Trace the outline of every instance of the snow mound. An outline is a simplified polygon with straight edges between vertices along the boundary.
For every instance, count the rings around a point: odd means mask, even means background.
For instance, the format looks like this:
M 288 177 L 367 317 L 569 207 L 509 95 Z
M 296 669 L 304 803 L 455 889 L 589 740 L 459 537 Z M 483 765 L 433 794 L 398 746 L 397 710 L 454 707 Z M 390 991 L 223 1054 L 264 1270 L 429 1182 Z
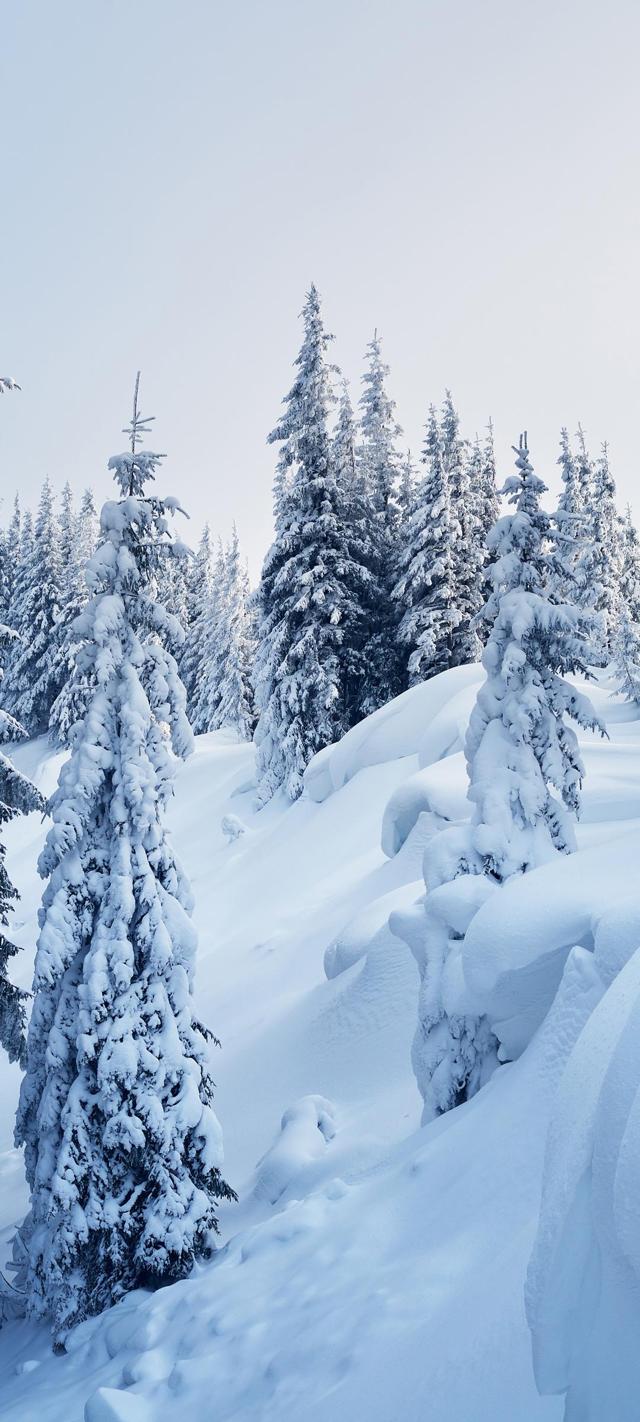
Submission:
M 507 883 L 489 898 L 471 922 L 461 949 L 464 978 L 477 1011 L 487 1014 L 507 1058 L 512 1059 L 520 1055 L 546 1015 L 557 990 L 570 948 L 578 944 L 593 950 L 597 924 L 612 904 L 625 898 L 636 874 L 640 845 L 640 834 L 636 829 L 623 838 L 555 860 Z
M 323 749 L 311 761 L 304 775 L 304 788 L 310 799 L 319 804 L 347 783 L 363 768 L 418 754 L 425 738 L 425 727 L 429 727 L 445 704 L 455 697 L 460 688 L 475 684 L 483 677 L 482 667 L 464 666 L 443 673 L 410 689 L 381 708 L 354 727 L 337 743 Z
M 421 816 L 425 817 L 423 824 L 425 835 L 432 836 L 449 823 L 461 822 L 469 818 L 471 807 L 466 795 L 467 781 L 464 760 L 461 754 L 457 754 L 419 770 L 410 776 L 394 791 L 384 812 L 381 839 L 383 852 L 391 859 L 398 854 L 408 840 Z
M 286 1110 L 282 1117 L 279 1137 L 258 1164 L 254 1193 L 257 1198 L 275 1204 L 311 1163 L 325 1155 L 327 1146 L 336 1135 L 335 1108 L 326 1098 L 316 1095 L 307 1095 Z
M 324 968 L 327 979 L 336 978 L 362 959 L 371 949 L 378 950 L 393 943 L 394 936 L 389 925 L 390 915 L 395 911 L 414 902 L 423 890 L 419 882 L 406 884 L 372 901 L 351 920 L 326 949 L 324 957 Z
M 595 961 L 589 972 L 598 980 L 600 996 L 571 1053 L 556 1096 L 547 1143 L 540 1219 L 527 1282 L 527 1311 L 533 1338 L 536 1380 L 542 1393 L 566 1393 L 566 1417 L 596 1422 L 609 1417 L 617 1422 L 636 1422 L 640 1392 L 640 1360 L 637 1343 L 640 1321 L 640 1209 L 638 1191 L 640 1168 L 640 947 L 635 950 L 606 990 Z M 613 915 L 599 937 L 596 951 L 608 976 L 615 966 L 610 954 L 617 930 Z M 627 904 L 619 924 L 628 952 L 633 913 Z M 635 927 L 637 932 L 640 904 L 635 905 Z

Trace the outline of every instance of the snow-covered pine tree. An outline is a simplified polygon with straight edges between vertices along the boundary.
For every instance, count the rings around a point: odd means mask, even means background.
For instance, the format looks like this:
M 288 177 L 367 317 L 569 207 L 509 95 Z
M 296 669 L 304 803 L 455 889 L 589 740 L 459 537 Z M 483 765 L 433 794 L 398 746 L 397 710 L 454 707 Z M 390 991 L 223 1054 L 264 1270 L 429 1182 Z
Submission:
M 612 639 L 612 665 L 619 692 L 629 701 L 640 704 L 640 623 L 633 621 L 626 607 L 621 611 Z
M 406 521 L 403 532 L 403 545 L 399 556 L 400 575 L 392 594 L 402 611 L 398 637 L 407 658 L 409 684 L 414 685 L 446 669 L 450 664 L 453 628 L 459 615 L 455 601 L 452 549 L 454 545 L 448 479 L 443 459 L 440 433 L 436 411 L 432 404 L 429 411 L 422 457 L 425 473 L 415 492 L 413 511 Z
M 454 666 L 476 661 L 480 653 L 480 641 L 475 620 L 482 607 L 484 553 L 483 548 L 483 529 L 477 514 L 478 491 L 471 488 L 465 443 L 459 434 L 459 418 L 450 393 L 447 389 L 442 409 L 441 424 L 442 460 L 448 484 L 451 516 L 453 591 L 458 617 L 451 629 L 449 665 Z
M 28 1255 L 27 1284 L 30 1312 L 51 1318 L 56 1347 L 62 1348 L 73 1324 L 111 1305 L 130 1289 L 181 1279 L 209 1248 L 217 1227 L 216 1201 L 234 1195 L 220 1174 L 221 1142 L 207 1060 L 209 1032 L 193 1017 L 192 983 L 196 936 L 190 919 L 191 893 L 166 835 L 165 810 L 173 789 L 175 759 L 192 749 L 184 693 L 173 657 L 164 646 L 169 616 L 154 597 L 153 574 L 170 543 L 168 518 L 180 505 L 148 491 L 161 457 L 138 447 L 149 426 L 137 412 L 137 381 L 129 451 L 108 461 L 121 497 L 102 508 L 100 545 L 88 568 L 90 599 L 82 616 L 85 658 L 92 661 L 95 690 L 51 804 L 53 823 L 38 865 L 47 882 L 41 910 L 26 1068 L 16 1128 L 17 1143 L 24 1143 L 32 1210 L 22 1232 Z
M 224 596 L 226 581 L 226 551 L 218 538 L 215 555 L 210 556 L 208 588 L 207 596 L 203 603 L 201 619 L 197 625 L 197 644 L 201 650 L 201 661 L 194 684 L 193 697 L 189 714 L 193 730 L 199 735 L 218 728 L 218 713 L 220 704 L 222 667 L 224 658 L 223 626 Z
M 17 574 L 20 587 L 11 610 L 12 628 L 18 635 L 19 640 L 10 661 L 7 678 L 7 705 L 12 715 L 33 735 L 40 735 L 48 729 L 50 711 L 62 684 L 61 669 L 55 655 L 58 623 L 63 601 L 59 542 L 50 483 L 46 480 L 41 493 L 29 561 Z
M 360 401 L 360 443 L 357 451 L 358 465 L 366 497 L 367 523 L 366 544 L 369 551 L 368 569 L 372 580 L 371 619 L 365 652 L 366 674 L 359 711 L 359 717 L 366 716 L 406 688 L 404 659 L 399 654 L 397 629 L 400 612 L 391 595 L 397 580 L 400 527 L 399 483 L 400 477 L 400 456 L 396 444 L 403 432 L 395 417 L 395 404 L 385 388 L 390 368 L 382 360 L 381 341 L 376 329 L 366 351 L 366 364 Z
M 397 441 L 402 435 L 402 430 L 395 417 L 395 403 L 388 394 L 386 387 L 389 368 L 382 359 L 381 339 L 376 331 L 366 350 L 366 368 L 362 380 L 364 388 L 358 404 L 361 410 L 360 427 L 361 440 L 358 452 L 358 458 L 371 502 L 376 512 L 382 516 L 382 522 L 393 528 L 398 518 L 398 487 L 400 475 L 401 460 L 397 447 Z
M 196 552 L 183 567 L 185 608 L 184 613 L 185 640 L 178 661 L 181 676 L 187 695 L 187 710 L 193 726 L 195 709 L 199 701 L 201 686 L 206 674 L 206 642 L 205 631 L 211 594 L 212 574 L 212 557 L 210 527 L 206 522 Z
M 341 624 L 340 669 L 345 729 L 353 726 L 360 718 L 365 700 L 369 671 L 367 652 L 372 630 L 376 623 L 378 602 L 380 595 L 379 582 L 372 572 L 376 565 L 377 549 L 377 533 L 374 510 L 357 453 L 356 425 L 347 382 L 342 379 L 336 424 L 331 442 L 331 458 L 337 489 L 337 514 L 348 554 L 352 595 L 345 605 Z
M 9 961 L 19 951 L 6 932 L 18 895 L 6 868 L 6 846 L 0 837 L 0 1041 L 11 1061 L 22 1060 L 25 1046 L 25 994 L 12 983 L 8 974 Z M 18 814 L 44 808 L 44 803 L 38 790 L 11 762 L 4 752 L 0 751 L 0 830 Z M 6 536 L 7 567 L 3 569 L 2 593 L 3 609 L 8 609 L 11 602 L 20 531 L 19 501 L 16 495 L 13 514 Z M 4 710 L 0 708 L 0 746 L 23 738 L 25 733 L 20 725 Z M 0 622 L 0 651 L 2 662 L 6 661 L 7 652 L 15 638 L 15 633 Z M 14 387 L 16 382 L 0 381 L 0 389 Z M 0 666 L 0 682 L 5 670 Z
M 493 434 L 493 426 L 490 419 L 487 429 L 487 434 L 483 445 L 478 435 L 467 450 L 467 479 L 477 530 L 479 560 L 481 564 L 480 577 L 480 603 L 485 604 L 490 592 L 488 565 L 491 560 L 487 545 L 488 536 L 500 513 L 500 503 L 497 491 Z M 476 616 L 475 629 L 482 643 L 486 640 L 486 628 L 480 611 Z
M 568 852 L 574 848 L 573 818 L 579 813 L 581 786 L 584 770 L 572 721 L 587 729 L 603 730 L 588 698 L 563 679 L 566 673 L 586 673 L 593 617 L 574 603 L 555 601 L 558 533 L 539 503 L 546 486 L 533 472 L 525 434 L 516 452 L 516 474 L 506 481 L 504 492 L 515 511 L 498 521 L 488 540 L 496 559 L 490 571 L 493 588 L 487 613 L 492 628 L 482 659 L 487 675 L 471 715 L 465 747 L 470 784 L 468 795 L 474 807 L 471 836 L 472 855 L 481 871 L 499 883 L 548 859 L 554 851 Z
M 190 629 L 190 613 L 188 589 L 188 579 L 194 556 L 190 548 L 178 541 L 174 545 L 174 552 L 172 556 L 161 560 L 154 578 L 156 597 L 174 620 L 177 632 L 177 642 L 169 647 L 176 658 L 183 683 L 186 687 L 182 662 L 187 645 Z
M 296 363 L 297 375 L 285 402 L 285 412 L 268 440 L 281 443 L 275 486 L 275 537 L 264 563 L 258 593 L 260 625 L 254 676 L 259 722 L 256 730 L 259 804 L 264 804 L 282 787 L 291 800 L 300 795 L 304 770 L 315 752 L 340 736 L 347 727 L 341 675 L 341 647 L 349 606 L 359 595 L 364 572 L 350 555 L 333 466 L 327 421 L 332 395 L 325 352 L 330 339 L 324 329 L 317 290 L 311 287 L 303 309 L 304 339 Z
M 493 587 L 485 618 L 491 629 L 482 659 L 487 675 L 470 718 L 465 747 L 473 816 L 470 827 L 451 827 L 435 835 L 425 850 L 426 899 L 413 912 L 400 916 L 394 927 L 411 946 L 421 974 L 418 1026 L 413 1047 L 413 1064 L 428 1120 L 475 1094 L 497 1065 L 496 1043 L 486 1018 L 479 1013 L 464 981 L 459 955 L 468 925 L 481 904 L 505 880 L 574 847 L 572 820 L 579 810 L 583 766 L 571 720 L 589 729 L 603 730 L 588 698 L 564 680 L 564 673 L 584 670 L 591 631 L 589 614 L 573 604 L 553 602 L 557 574 L 552 523 L 538 503 L 545 487 L 532 470 L 525 434 L 516 453 L 516 472 L 503 489 L 515 511 L 498 520 L 488 538 L 495 560 L 489 569 Z
M 219 698 L 213 726 L 232 729 L 241 739 L 250 740 L 255 726 L 255 717 L 253 701 L 252 668 L 254 649 L 251 642 L 250 624 L 248 607 L 250 589 L 247 569 L 241 558 L 237 529 L 234 523 L 232 537 L 227 547 L 224 559 L 224 585 L 222 590 L 219 641 L 221 656 L 218 688 Z
M 610 468 L 606 443 L 602 447 L 600 458 L 592 469 L 580 429 L 580 462 L 589 472 L 589 482 L 591 503 L 585 507 L 584 528 L 585 544 L 578 557 L 576 568 L 578 591 L 577 598 L 584 607 L 592 609 L 598 614 L 593 636 L 590 658 L 595 665 L 606 666 L 612 656 L 621 614 L 621 587 L 623 554 L 616 504 L 616 487 Z
M 640 541 L 633 521 L 631 508 L 628 504 L 622 526 L 618 525 L 618 535 L 620 543 L 620 561 L 621 565 L 619 586 L 621 606 L 627 609 L 631 621 L 640 622 Z
M 410 448 L 401 463 L 397 497 L 399 506 L 400 524 L 400 536 L 402 539 L 402 531 L 405 523 L 413 511 L 416 491 L 416 471 Z
M 9 960 L 19 951 L 6 932 L 19 893 L 11 882 L 5 863 L 6 846 L 0 837 L 0 1041 L 11 1061 L 22 1059 L 24 1050 L 25 1008 L 26 995 L 11 982 L 8 973 Z M 0 829 L 19 814 L 44 809 L 44 802 L 38 790 L 11 762 L 7 755 L 0 751 Z M 23 739 L 26 734 L 18 722 L 5 711 L 0 708 L 0 746 Z M 0 652 L 4 658 L 14 635 L 6 626 L 0 624 Z
M 20 555 L 21 526 L 22 522 L 19 495 L 15 494 L 12 516 L 7 528 L 4 533 L 2 563 L 2 580 L 0 592 L 1 620 L 11 627 L 10 619 Z
M 489 418 L 485 439 L 482 448 L 482 467 L 480 481 L 481 496 L 478 500 L 478 520 L 480 524 L 482 541 L 485 549 L 488 535 L 500 515 L 500 498 L 497 485 L 493 422 Z
M 96 548 L 98 536 L 97 514 L 92 490 L 88 488 L 84 492 L 78 516 L 74 515 L 70 494 L 63 490 L 63 504 L 60 535 L 61 558 L 64 571 L 63 583 L 64 599 L 61 615 L 56 628 L 55 665 L 54 678 L 61 688 L 52 706 L 49 719 L 51 738 L 64 744 L 69 742 L 75 725 L 82 719 L 93 692 L 93 686 L 89 679 L 90 666 L 85 667 L 81 652 L 83 644 L 78 631 L 78 619 L 87 601 L 88 593 L 86 578 L 87 565 Z

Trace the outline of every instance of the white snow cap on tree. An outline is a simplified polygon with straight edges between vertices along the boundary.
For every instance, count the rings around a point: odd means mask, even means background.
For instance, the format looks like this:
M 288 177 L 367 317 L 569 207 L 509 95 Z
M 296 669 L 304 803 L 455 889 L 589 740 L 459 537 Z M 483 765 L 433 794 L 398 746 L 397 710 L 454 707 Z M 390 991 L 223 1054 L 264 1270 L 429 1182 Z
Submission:
M 90 599 L 81 619 L 85 661 L 95 689 L 50 806 L 53 820 L 38 866 L 47 883 L 42 903 L 25 1074 L 15 1136 L 24 1147 L 32 1210 L 22 1231 L 28 1252 L 28 1297 L 31 1313 L 51 1317 L 56 1344 L 61 1347 L 74 1323 L 109 1306 L 130 1289 L 180 1279 L 209 1248 L 217 1227 L 216 1200 L 233 1195 L 220 1174 L 221 1132 L 212 1107 L 213 1087 L 207 1064 L 209 1032 L 194 1018 L 192 992 L 196 936 L 191 920 L 192 894 L 171 848 L 164 821 L 177 759 L 192 749 L 183 690 L 174 660 L 163 644 L 175 630 L 150 586 L 158 559 L 170 553 L 168 516 L 179 505 L 147 491 L 162 456 L 137 448 L 146 424 L 137 413 L 137 383 L 129 451 L 108 461 L 122 497 L 102 508 L 100 545 L 88 568 Z

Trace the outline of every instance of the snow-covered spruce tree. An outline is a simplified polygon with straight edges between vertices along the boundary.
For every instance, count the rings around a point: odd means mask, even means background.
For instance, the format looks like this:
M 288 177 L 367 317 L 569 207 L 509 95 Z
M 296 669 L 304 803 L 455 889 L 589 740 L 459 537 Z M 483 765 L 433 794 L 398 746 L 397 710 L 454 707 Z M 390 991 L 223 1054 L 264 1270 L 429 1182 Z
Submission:
M 516 474 L 507 481 L 504 492 L 515 512 L 499 520 L 489 537 L 496 559 L 491 570 L 493 590 L 487 610 L 492 629 L 482 659 L 487 675 L 471 715 L 465 748 L 470 785 L 468 794 L 474 807 L 471 836 L 472 853 L 482 872 L 499 882 L 547 860 L 554 851 L 570 852 L 574 847 L 573 819 L 579 812 L 583 765 L 571 720 L 586 729 L 604 731 L 588 698 L 563 679 L 566 673 L 586 673 L 593 622 L 591 614 L 574 603 L 555 601 L 558 533 L 538 502 L 546 487 L 531 467 L 525 434 L 516 453 Z
M 9 625 L 10 610 L 12 602 L 20 545 L 21 519 L 19 497 L 16 493 L 14 501 L 12 516 L 7 528 L 2 530 L 0 537 L 0 621 Z
M 591 647 L 590 657 L 593 663 L 606 666 L 613 654 L 617 631 L 624 608 L 621 594 L 623 553 L 620 534 L 620 524 L 617 512 L 615 483 L 610 469 L 607 447 L 605 443 L 591 475 L 591 502 L 585 511 L 585 544 L 577 561 L 576 574 L 578 585 L 577 599 L 583 606 L 593 609 L 598 615 Z M 580 430 L 582 461 L 590 464 Z
M 55 629 L 54 678 L 61 688 L 52 706 L 49 719 L 49 728 L 52 740 L 63 743 L 69 742 L 75 725 L 82 719 L 93 691 L 81 654 L 82 644 L 77 621 L 87 600 L 86 568 L 97 544 L 98 526 L 94 497 L 91 489 L 85 489 L 78 515 L 74 513 L 68 484 L 64 493 L 60 525 L 60 543 L 63 599 L 60 617 Z
M 7 679 L 8 709 L 31 735 L 40 735 L 48 729 L 51 708 L 61 688 L 63 677 L 60 664 L 56 657 L 57 626 L 61 613 L 63 599 L 58 528 L 54 516 L 52 491 L 48 479 L 42 489 L 28 564 L 18 574 L 20 588 L 11 611 L 12 626 L 19 638 L 10 661 Z
M 450 664 L 453 629 L 459 615 L 455 602 L 453 563 L 454 538 L 447 473 L 444 464 L 436 410 L 433 404 L 430 408 L 422 457 L 425 473 L 415 492 L 413 511 L 405 522 L 399 559 L 400 575 L 392 594 L 402 611 L 398 637 L 407 658 L 409 684 L 414 685 L 446 669 Z
M 11 1061 L 22 1059 L 25 1045 L 25 995 L 11 982 L 8 972 L 9 961 L 18 951 L 6 932 L 18 895 L 6 868 L 6 846 L 0 837 L 0 1041 Z M 0 750 L 0 830 L 18 814 L 44 808 L 42 797 L 33 784 L 17 770 L 6 755 Z M 11 600 L 20 531 L 19 501 L 16 495 L 13 515 L 7 534 L 6 548 L 11 560 L 3 578 L 3 606 L 7 609 Z M 23 738 L 25 733 L 20 725 L 4 710 L 0 708 L 0 746 Z M 5 625 L 0 623 L 0 653 L 3 663 L 16 635 Z M 16 382 L 0 381 L 0 390 L 14 388 Z M 0 666 L 0 682 L 5 673 Z
M 591 631 L 590 616 L 573 604 L 552 602 L 557 573 L 552 524 L 538 503 L 545 487 L 531 468 L 525 435 L 516 454 L 516 475 L 508 480 L 504 491 L 515 510 L 497 522 L 488 539 L 495 560 L 490 568 L 493 590 L 485 617 L 491 629 L 482 659 L 487 674 L 470 719 L 465 748 L 473 813 L 470 826 L 451 827 L 436 835 L 425 851 L 426 900 L 392 925 L 408 942 L 418 962 L 421 978 L 418 1022 L 412 1056 L 427 1121 L 477 1092 L 497 1063 L 497 1045 L 485 1016 L 478 1014 L 464 981 L 459 954 L 467 928 L 479 906 L 505 880 L 574 847 L 572 818 L 578 814 L 583 768 L 572 720 L 587 728 L 603 731 L 589 700 L 564 679 L 564 673 L 584 670 Z
M 402 539 L 405 520 L 410 517 L 413 511 L 416 491 L 416 469 L 410 450 L 408 450 L 401 464 L 397 496 L 398 500 L 400 520 L 400 539 Z
M 477 503 L 477 515 L 481 531 L 481 536 L 485 551 L 488 535 L 500 515 L 500 498 L 497 485 L 493 423 L 489 418 L 484 443 L 481 448 L 482 460 L 478 489 L 476 493 Z
M 450 392 L 446 390 L 441 417 L 441 440 L 443 464 L 448 484 L 451 514 L 453 587 L 457 619 L 451 630 L 449 665 L 455 666 L 478 660 L 480 652 L 480 641 L 475 620 L 482 606 L 484 551 L 483 529 L 478 517 L 478 491 L 471 489 L 465 443 L 459 434 L 459 418 L 454 406 Z
M 395 403 L 388 394 L 386 387 L 389 368 L 382 359 L 381 340 L 376 330 L 366 349 L 366 368 L 362 380 L 364 389 L 359 401 L 361 412 L 358 458 L 371 502 L 376 511 L 391 528 L 396 525 L 398 514 L 398 487 L 400 476 L 401 458 L 397 449 L 397 440 L 402 436 L 402 430 L 395 417 Z
M 168 517 L 180 504 L 149 492 L 161 456 L 137 448 L 149 426 L 137 412 L 137 381 L 129 451 L 109 460 L 121 497 L 102 508 L 100 545 L 88 568 L 90 599 L 82 616 L 85 658 L 92 660 L 95 690 L 50 806 L 53 820 L 38 866 L 47 883 L 42 903 L 26 1067 L 16 1127 L 16 1143 L 24 1143 L 32 1210 L 22 1232 L 28 1251 L 27 1289 L 30 1312 L 51 1318 L 56 1346 L 62 1348 L 73 1324 L 104 1309 L 133 1287 L 153 1286 L 186 1276 L 196 1258 L 207 1253 L 217 1227 L 216 1201 L 234 1195 L 220 1174 L 221 1142 L 207 1062 L 209 1032 L 194 1018 L 192 993 L 195 935 L 190 919 L 191 892 L 171 849 L 163 818 L 173 787 L 175 760 L 192 749 L 183 690 L 172 655 L 164 648 L 168 616 L 153 594 L 153 571 L 170 544 Z
M 632 620 L 625 607 L 620 614 L 612 640 L 612 669 L 617 682 L 619 692 L 628 700 L 640 704 L 640 623 Z
M 347 727 L 341 675 L 341 649 L 350 603 L 359 597 L 364 571 L 352 558 L 343 520 L 339 515 L 339 496 L 332 460 L 327 418 L 332 396 L 325 352 L 330 338 L 324 330 L 317 290 L 312 286 L 303 308 L 304 338 L 296 363 L 297 375 L 285 402 L 285 413 L 268 439 L 282 443 L 275 483 L 275 537 L 264 563 L 258 592 L 259 632 L 254 678 L 259 719 L 256 731 L 259 804 L 265 804 L 280 787 L 293 800 L 301 793 L 304 770 L 315 752 L 339 737 Z
M 8 973 L 9 960 L 19 951 L 6 932 L 18 894 L 8 874 L 5 861 L 6 849 L 3 841 L 0 837 L 0 1041 L 11 1061 L 22 1059 L 24 1051 L 25 1007 L 26 995 L 11 982 Z M 4 753 L 0 750 L 0 829 L 19 814 L 44 809 L 44 801 L 35 786 L 15 767 Z M 5 711 L 0 708 L 0 745 L 23 739 L 26 734 L 18 722 Z M 0 653 L 4 657 L 13 639 L 13 633 L 5 626 L 0 624 Z
M 347 730 L 360 719 L 366 698 L 369 673 L 368 652 L 372 630 L 375 625 L 380 594 L 379 581 L 372 571 L 376 567 L 377 549 L 377 531 L 374 510 L 357 453 L 356 424 L 346 381 L 342 380 L 337 419 L 331 442 L 331 459 L 337 490 L 337 514 L 345 545 L 352 594 L 342 610 L 340 655 L 341 694 L 344 711 L 344 725 Z
M 187 582 L 193 555 L 192 550 L 178 539 L 172 546 L 172 556 L 160 560 L 154 579 L 155 594 L 158 600 L 164 607 L 175 625 L 177 636 L 176 642 L 168 644 L 177 662 L 181 678 L 184 684 L 182 661 L 186 648 L 190 628 L 189 605 Z
M 397 629 L 400 611 L 392 596 L 397 577 L 400 530 L 399 484 L 401 461 L 396 442 L 403 432 L 395 417 L 395 403 L 388 394 L 386 385 L 389 369 L 382 359 L 380 339 L 376 330 L 366 352 L 367 364 L 363 378 L 363 392 L 360 398 L 360 441 L 357 452 L 359 470 L 366 495 L 368 570 L 373 584 L 370 602 L 370 627 L 365 651 L 366 675 L 358 717 L 366 716 L 406 688 L 404 659 L 399 654 Z
M 190 720 L 194 725 L 194 711 L 199 699 L 201 686 L 206 672 L 205 631 L 210 602 L 212 578 L 212 557 L 210 529 L 207 522 L 204 527 L 197 551 L 183 566 L 185 608 L 182 620 L 184 625 L 185 639 L 178 661 L 181 676 L 187 695 L 187 708 Z
M 626 608 L 631 621 L 640 622 L 640 540 L 632 518 L 631 507 L 627 505 L 625 516 L 618 528 L 618 536 L 620 544 L 620 581 L 619 586 L 621 607 Z
M 202 609 L 202 617 L 197 629 L 198 640 L 202 660 L 197 672 L 189 715 L 192 727 L 196 734 L 202 734 L 219 728 L 218 713 L 220 705 L 222 668 L 224 659 L 223 627 L 224 595 L 226 580 L 226 552 L 220 539 L 218 539 L 215 553 L 210 560 L 208 593 Z
M 215 727 L 232 729 L 241 739 L 250 740 L 255 726 L 252 682 L 251 678 L 254 650 L 252 646 L 248 606 L 250 589 L 247 569 L 241 558 L 237 529 L 234 523 L 232 537 L 227 547 L 224 560 L 224 584 L 221 597 L 219 702 L 215 715 Z
M 19 496 L 16 492 L 12 515 L 7 531 L 7 550 L 11 558 L 6 568 L 4 589 L 5 605 L 8 612 L 12 605 L 15 585 L 20 555 L 22 524 L 22 518 Z
M 466 476 L 477 530 L 478 558 L 480 565 L 480 604 L 485 603 L 490 591 L 490 583 L 488 567 L 491 560 L 487 545 L 488 534 L 499 516 L 500 505 L 496 484 L 495 461 L 492 421 L 489 421 L 486 438 L 483 445 L 477 435 L 473 443 L 467 446 L 467 463 Z M 480 610 L 476 615 L 474 626 L 480 640 L 485 643 L 487 632 Z

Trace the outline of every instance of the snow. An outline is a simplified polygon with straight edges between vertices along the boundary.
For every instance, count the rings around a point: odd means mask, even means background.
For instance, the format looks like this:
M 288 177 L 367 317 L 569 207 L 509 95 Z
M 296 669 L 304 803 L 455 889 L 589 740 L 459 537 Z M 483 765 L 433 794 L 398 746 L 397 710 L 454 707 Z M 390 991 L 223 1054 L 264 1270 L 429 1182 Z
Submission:
M 43 1325 L 11 1322 L 0 1331 L 0 1412 L 5 1422 L 175 1422 L 176 1416 L 206 1417 L 213 1422 L 396 1422 L 488 1422 L 561 1422 L 565 1401 L 537 1393 L 524 1300 L 526 1269 L 538 1226 L 546 1149 L 546 1220 L 527 1295 L 540 1385 L 562 1390 L 576 1379 L 556 1338 L 580 1281 L 563 1262 L 562 1239 L 578 1239 L 587 1268 L 595 1246 L 585 1233 L 580 1179 L 601 1136 L 607 1095 L 583 1038 L 587 1028 L 610 1060 L 630 998 L 639 909 L 632 893 L 640 845 L 640 724 L 633 710 L 611 700 L 606 684 L 592 693 L 612 737 L 607 745 L 580 736 L 587 774 L 578 852 L 495 891 L 471 918 L 463 969 L 504 1030 L 511 1060 L 472 1101 L 424 1127 L 410 1056 L 417 1015 L 418 973 L 410 948 L 388 928 L 389 914 L 407 915 L 424 890 L 421 854 L 437 820 L 462 819 L 460 727 L 478 675 L 476 667 L 457 669 L 398 698 L 311 762 L 307 794 L 291 806 L 279 795 L 260 813 L 254 810 L 253 749 L 225 731 L 202 736 L 180 775 L 171 817 L 175 846 L 193 885 L 197 934 L 196 1007 L 223 1038 L 212 1064 L 225 1149 L 225 1173 L 241 1200 L 221 1211 L 222 1249 L 188 1279 L 150 1295 L 141 1291 L 75 1331 L 67 1356 L 54 1357 Z M 22 893 L 15 933 L 26 950 L 16 962 L 16 980 L 29 985 L 39 890 L 34 867 L 46 826 L 33 814 L 9 827 L 9 868 Z M 614 1243 L 624 1262 L 608 1265 L 607 1292 L 584 1296 L 611 1345 L 611 1299 L 636 1330 L 633 1190 L 626 1185 Z M 0 1225 L 3 1250 L 26 1204 L 22 1167 L 11 1136 L 19 1072 L 0 1063 Z M 49 794 L 63 758 L 41 740 L 17 749 L 16 762 Z M 380 848 L 382 818 L 391 801 L 400 808 L 388 822 L 398 827 L 391 857 Z M 437 722 L 439 756 L 420 770 L 419 756 Z M 632 1181 L 634 1116 L 629 1109 L 624 1165 Z M 611 992 L 617 996 L 600 1027 L 596 1018 Z M 611 1405 L 594 1419 L 628 1417 Z

